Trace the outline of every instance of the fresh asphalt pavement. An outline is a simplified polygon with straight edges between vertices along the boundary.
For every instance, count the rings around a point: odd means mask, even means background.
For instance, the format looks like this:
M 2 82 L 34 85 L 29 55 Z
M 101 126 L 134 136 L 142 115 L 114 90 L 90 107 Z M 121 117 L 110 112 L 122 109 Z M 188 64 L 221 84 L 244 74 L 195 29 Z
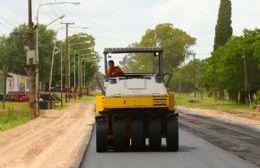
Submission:
M 190 133 L 180 129 L 180 148 L 178 152 L 117 152 L 100 153 L 96 153 L 96 147 L 95 140 L 96 142 L 95 131 L 93 134 L 89 147 L 85 156 L 82 163 L 82 168 L 257 168 L 253 165 L 240 158 L 226 151 L 221 149 L 198 137 Z

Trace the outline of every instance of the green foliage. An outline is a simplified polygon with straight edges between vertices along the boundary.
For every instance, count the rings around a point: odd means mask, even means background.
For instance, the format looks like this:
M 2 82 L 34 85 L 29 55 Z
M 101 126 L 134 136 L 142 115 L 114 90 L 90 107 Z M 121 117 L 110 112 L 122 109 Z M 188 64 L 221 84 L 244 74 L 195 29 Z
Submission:
M 214 50 L 215 51 L 218 47 L 222 46 L 226 45 L 225 44 L 232 35 L 233 31 L 232 27 L 231 26 L 232 22 L 231 18 L 232 14 L 232 5 L 230 0 L 221 0 L 220 3 L 218 18 L 217 23 L 215 30 Z
M 148 29 L 144 35 L 139 43 L 135 43 L 130 46 L 133 47 L 164 47 L 164 62 L 168 62 L 164 64 L 164 72 L 173 72 L 174 69 L 181 65 L 182 62 L 193 53 L 188 49 L 196 43 L 196 39 L 192 37 L 182 30 L 177 28 L 174 28 L 172 24 L 168 23 L 159 24 L 153 29 Z M 125 57 L 120 63 L 124 70 L 124 71 L 139 72 L 158 72 L 158 60 L 151 55 L 147 54 L 130 54 Z
M 29 119 L 28 111 L 29 109 L 28 103 L 19 103 L 10 102 L 6 103 L 6 109 L 8 109 L 4 111 L 0 111 L 0 131 L 2 131 L 6 130 L 10 128 L 12 128 L 28 121 Z
M 98 53 L 94 51 L 95 43 L 95 38 L 91 35 L 84 33 L 79 33 L 69 37 L 70 46 L 71 66 L 71 78 L 74 74 L 73 70 L 75 65 L 76 73 L 77 77 L 78 73 L 78 62 L 80 58 L 82 61 L 82 74 L 85 75 L 86 84 L 88 85 L 92 83 L 93 79 L 96 75 L 98 72 L 99 67 L 98 66 L 99 57 Z M 75 60 L 76 64 L 74 64 L 74 53 L 75 55 Z M 76 77 L 76 81 L 78 84 L 78 78 Z M 84 72 L 85 69 L 85 74 Z M 83 79 L 84 81 L 84 76 Z
M 225 90 L 229 97 L 229 99 L 236 102 L 245 103 L 247 98 L 247 95 L 245 91 L 245 72 L 247 73 L 248 79 L 248 88 L 253 100 L 257 103 L 257 96 L 254 95 L 260 90 L 260 29 L 253 30 L 244 30 L 244 34 L 241 36 L 236 36 L 229 39 L 225 45 L 220 47 L 213 52 L 211 57 L 201 61 L 197 60 L 195 61 L 196 73 L 196 85 L 194 88 L 194 61 L 191 61 L 187 64 L 177 69 L 174 73 L 174 77 L 170 87 L 176 91 L 183 92 L 190 92 L 196 90 L 202 90 L 206 89 L 210 93 L 215 93 L 221 88 Z
M 1 43 L 0 48 L 0 69 L 9 72 L 14 72 L 14 73 L 26 75 L 26 70 L 25 72 L 24 66 L 26 63 L 26 46 L 28 46 L 27 29 L 27 25 L 23 24 L 14 29 L 7 37 L 1 37 L 0 39 Z M 39 59 L 41 67 L 40 68 L 40 78 L 43 83 L 47 82 L 48 80 L 51 58 L 52 51 L 53 45 L 53 41 L 55 38 L 55 32 L 52 30 L 48 29 L 43 25 L 39 25 Z
M 23 66 L 26 64 L 26 46 L 28 46 L 27 29 L 27 25 L 23 24 L 16 28 L 7 36 L 0 36 L 0 70 L 2 71 L 11 72 L 24 75 L 28 75 L 27 74 Z M 44 86 L 48 86 L 50 71 L 52 55 L 54 45 L 54 41 L 56 38 L 56 32 L 51 29 L 47 29 L 47 27 L 43 25 L 38 25 L 39 33 L 39 50 L 40 72 L 40 79 L 44 88 Z M 74 55 L 74 51 L 76 52 L 76 56 L 78 59 L 78 55 L 84 55 L 83 58 L 92 57 L 98 57 L 98 53 L 94 51 L 95 41 L 94 37 L 88 34 L 80 33 L 69 37 L 69 41 L 71 45 L 70 48 L 71 77 L 73 77 L 73 66 L 76 66 L 76 70 L 78 67 L 78 60 L 76 60 L 76 65 L 74 65 L 73 57 Z M 56 54 L 54 58 L 53 81 L 53 85 L 60 84 L 60 79 L 61 69 L 60 71 L 61 59 L 60 55 Z M 86 71 L 86 79 L 89 84 L 98 70 L 98 60 L 88 61 Z M 56 46 L 63 50 L 63 65 L 65 65 L 65 41 L 58 41 Z M 74 45 L 72 44 L 77 43 L 85 42 L 90 40 L 90 43 L 85 43 Z M 81 50 L 87 48 L 89 50 Z M 63 66 L 64 71 L 66 66 Z
M 199 59 L 194 59 L 196 60 L 192 60 L 185 65 L 177 69 L 173 74 L 174 74 L 173 79 L 170 84 L 170 89 L 172 89 L 179 92 L 191 92 L 195 90 L 202 90 L 204 84 L 201 76 L 202 72 L 202 71 L 204 68 L 204 61 L 200 61 Z
M 256 105 L 260 105 L 260 89 L 256 94 Z
M 205 86 L 209 89 L 224 88 L 229 92 L 242 93 L 245 91 L 245 63 L 246 63 L 249 87 L 249 92 L 252 94 L 256 93 L 260 88 L 260 34 L 260 29 L 253 30 L 244 30 L 244 35 L 237 37 L 233 37 L 227 42 L 225 46 L 219 47 L 216 51 L 212 53 L 212 57 L 206 60 L 205 66 L 205 70 L 203 72 L 203 78 L 205 82 Z
M 255 108 L 251 108 L 247 105 L 240 104 L 233 102 L 229 101 L 217 100 L 217 101 L 212 97 L 208 97 L 207 95 L 199 95 L 197 93 L 197 104 L 196 102 L 190 100 L 194 100 L 194 93 L 190 93 L 186 94 L 175 94 L 175 100 L 177 105 L 179 106 L 183 106 L 189 108 L 209 109 L 231 113 L 253 117 L 260 116 L 260 113 L 255 111 Z M 203 96 L 203 100 L 202 97 L 202 96 Z
M 4 88 L 3 84 L 4 80 L 4 76 L 3 73 L 0 73 L 0 93 L 3 93 L 4 92 Z
M 99 69 L 97 64 L 98 63 L 92 60 L 86 60 L 84 64 L 85 66 L 85 71 L 86 71 L 85 73 L 86 77 L 85 75 L 85 79 L 87 83 L 88 84 L 90 84 L 91 83 L 93 78 L 95 77 L 98 72 L 98 68 Z
M 40 68 L 40 79 L 43 83 L 47 83 L 49 80 L 50 71 L 51 63 L 51 59 L 54 45 L 54 41 L 56 38 L 56 34 L 54 30 L 49 29 L 48 30 L 46 26 L 42 25 L 41 25 L 38 27 L 39 31 L 39 62 L 41 67 Z
M 20 26 L 16 28 L 11 32 L 9 36 L 3 36 L 1 37 L 0 54 L 0 67 L 2 71 L 11 71 L 15 73 L 26 74 L 26 73 L 23 66 L 26 62 L 26 54 L 25 47 L 28 43 L 28 41 L 24 37 L 26 33 L 26 26 L 24 25 L 20 25 Z M 13 66 L 15 65 L 22 65 L 20 66 Z

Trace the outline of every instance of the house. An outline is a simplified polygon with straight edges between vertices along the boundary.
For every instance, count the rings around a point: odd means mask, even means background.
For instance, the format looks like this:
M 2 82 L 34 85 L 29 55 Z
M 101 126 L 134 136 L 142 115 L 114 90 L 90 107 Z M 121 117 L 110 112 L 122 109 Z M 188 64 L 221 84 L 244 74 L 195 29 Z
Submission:
M 11 73 L 8 73 L 8 75 L 6 81 L 6 93 L 9 94 L 15 92 L 19 92 L 24 93 L 29 91 L 29 77 L 27 76 Z

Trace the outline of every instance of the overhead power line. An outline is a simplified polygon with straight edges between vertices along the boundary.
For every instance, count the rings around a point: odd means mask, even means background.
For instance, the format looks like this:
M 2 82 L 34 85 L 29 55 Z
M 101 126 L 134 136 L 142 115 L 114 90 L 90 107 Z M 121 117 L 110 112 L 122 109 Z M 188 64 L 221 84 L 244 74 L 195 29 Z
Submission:
M 11 22 L 7 19 L 2 16 L 0 16 L 0 18 L 6 22 L 8 24 L 10 24 L 8 25 L 12 27 L 15 26 L 15 24 Z
M 1 23 L 0 22 L 0 26 L 1 26 L 6 29 L 10 31 L 12 29 L 10 28 L 9 28 L 5 25 Z
M 54 20 L 54 17 L 51 16 L 48 11 L 47 12 L 43 6 L 41 9 L 44 13 L 50 20 Z
M 51 5 L 49 6 L 48 6 L 52 12 L 54 16 L 55 15 L 57 17 L 59 17 L 61 15 L 57 13 L 56 10 L 55 11 Z

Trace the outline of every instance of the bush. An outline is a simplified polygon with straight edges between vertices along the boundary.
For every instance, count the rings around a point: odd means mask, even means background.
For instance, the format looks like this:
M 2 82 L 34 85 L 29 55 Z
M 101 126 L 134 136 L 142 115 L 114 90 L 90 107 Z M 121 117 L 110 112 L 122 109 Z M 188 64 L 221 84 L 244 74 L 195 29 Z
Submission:
M 260 105 L 260 89 L 258 92 L 257 90 L 256 97 L 256 105 Z

